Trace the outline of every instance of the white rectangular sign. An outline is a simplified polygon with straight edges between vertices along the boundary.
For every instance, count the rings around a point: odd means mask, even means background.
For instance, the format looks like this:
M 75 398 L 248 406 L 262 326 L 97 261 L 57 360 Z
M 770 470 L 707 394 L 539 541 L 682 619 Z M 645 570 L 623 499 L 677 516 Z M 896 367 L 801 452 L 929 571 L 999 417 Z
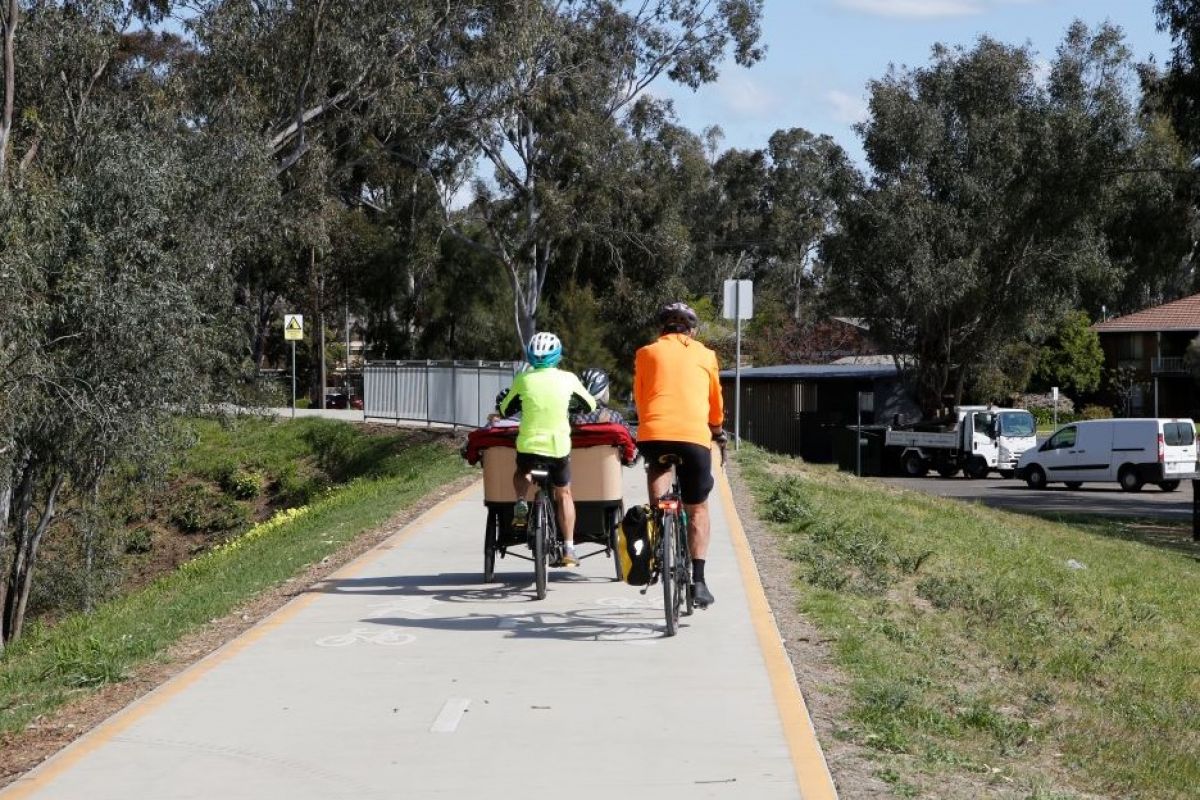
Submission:
M 752 319 L 753 305 L 753 282 L 749 280 L 725 280 L 724 285 L 724 292 L 723 315 L 724 319 Z

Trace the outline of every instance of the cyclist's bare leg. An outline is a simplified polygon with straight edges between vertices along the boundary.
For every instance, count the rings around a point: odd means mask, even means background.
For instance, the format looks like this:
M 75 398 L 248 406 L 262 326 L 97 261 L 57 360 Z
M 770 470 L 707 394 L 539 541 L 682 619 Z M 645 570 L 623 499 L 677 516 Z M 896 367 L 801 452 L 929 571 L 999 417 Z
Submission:
M 657 503 L 658 499 L 670 492 L 672 483 L 672 473 L 669 465 L 650 464 L 647 470 L 649 503 L 653 506 Z
M 573 534 L 576 516 L 576 511 L 570 485 L 562 487 L 555 487 L 554 491 L 557 507 L 560 528 L 565 544 L 569 547 L 574 547 Z
M 709 545 L 711 529 L 708 505 L 708 501 L 698 504 L 684 504 L 688 517 L 689 550 L 693 559 L 705 559 Z
M 522 498 L 528 501 L 532 500 L 532 495 L 531 491 L 532 483 L 531 476 L 519 469 L 514 472 L 513 479 L 513 484 L 517 498 Z

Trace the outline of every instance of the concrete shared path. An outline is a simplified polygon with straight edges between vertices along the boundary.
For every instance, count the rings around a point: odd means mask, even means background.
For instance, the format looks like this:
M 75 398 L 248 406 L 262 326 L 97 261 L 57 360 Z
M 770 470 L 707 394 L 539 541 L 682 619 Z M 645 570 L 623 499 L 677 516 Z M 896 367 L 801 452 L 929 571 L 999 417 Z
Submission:
M 699 798 L 832 798 L 834 790 L 722 476 L 713 495 L 714 540 L 708 570 L 717 605 L 685 620 L 676 638 L 662 636 L 661 591 L 656 585 L 646 594 L 612 579 L 612 565 L 604 555 L 586 559 L 578 570 L 553 570 L 547 599 L 533 600 L 531 563 L 511 557 L 498 561 L 495 583 L 481 583 L 484 514 L 481 485 L 448 499 L 376 549 L 322 582 L 256 627 L 120 713 L 8 788 L 0 797 L 69 800 L 183 799 L 270 800 L 405 798 Z M 626 498 L 644 498 L 643 471 L 625 469 Z

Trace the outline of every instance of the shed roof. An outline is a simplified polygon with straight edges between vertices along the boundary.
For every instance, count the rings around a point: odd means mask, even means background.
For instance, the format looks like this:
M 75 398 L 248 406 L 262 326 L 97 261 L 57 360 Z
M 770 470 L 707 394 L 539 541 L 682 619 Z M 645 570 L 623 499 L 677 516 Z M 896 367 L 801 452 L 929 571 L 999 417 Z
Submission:
M 899 374 L 895 365 L 825 364 L 827 365 L 782 365 L 741 369 L 741 379 L 772 380 L 859 380 L 885 378 L 894 378 Z M 721 370 L 720 376 L 724 379 L 733 379 L 735 375 L 734 369 Z
M 1091 327 L 1099 333 L 1187 331 L 1200 331 L 1200 293 L 1177 300 L 1098 323 Z

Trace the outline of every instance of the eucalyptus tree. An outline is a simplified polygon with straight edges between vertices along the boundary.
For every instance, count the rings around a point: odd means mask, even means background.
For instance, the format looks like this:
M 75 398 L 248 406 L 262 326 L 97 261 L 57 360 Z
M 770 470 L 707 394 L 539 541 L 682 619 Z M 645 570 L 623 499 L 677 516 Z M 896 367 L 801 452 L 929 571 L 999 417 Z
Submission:
M 177 74 L 157 60 L 178 55 L 172 44 L 136 28 L 160 20 L 167 3 L 87 3 L 31 1 L 18 4 L 19 20 L 5 92 L 14 102 L 6 143 L 10 157 L 0 185 L 0 295 L 21 313 L 0 319 L 0 345 L 7 370 L 0 429 L 0 541 L 5 544 L 0 643 L 20 635 L 42 541 L 60 508 L 96 498 L 100 484 L 116 467 L 140 462 L 149 474 L 173 437 L 175 413 L 209 400 L 209 387 L 228 373 L 223 360 L 229 257 L 241 239 L 254 233 L 273 177 L 267 151 L 240 137 L 207 133 L 184 120 Z M 166 46 L 147 47 L 150 38 Z
M 737 63 L 748 67 L 763 56 L 758 44 L 763 0 L 556 0 L 488 0 L 481 2 L 456 57 L 461 70 L 461 98 L 480 121 L 470 132 L 480 155 L 493 172 L 492 181 L 476 181 L 473 214 L 487 229 L 486 251 L 507 277 L 514 295 L 514 324 L 522 343 L 532 334 L 549 273 L 563 262 L 563 242 L 588 224 L 581 187 L 603 170 L 603 159 L 618 145 L 624 113 L 651 83 L 663 76 L 692 88 L 716 79 L 719 65 L 729 52 Z
M 1076 306 L 1081 283 L 1112 280 L 1119 272 L 1108 252 L 1103 229 L 1123 170 L 1130 165 L 1139 140 L 1130 58 L 1118 31 L 1106 25 L 1094 32 L 1076 23 L 1061 46 L 1043 83 L 1031 51 L 983 38 L 972 50 L 935 48 L 930 66 L 892 72 L 870 85 L 870 119 L 859 128 L 874 175 L 868 188 L 841 209 L 841 230 L 825 244 L 833 282 L 848 307 L 868 321 L 873 336 L 886 351 L 909 357 L 922 405 L 931 410 L 961 398 L 969 369 L 994 355 L 1005 343 L 1026 334 L 1044 335 L 1063 312 Z

